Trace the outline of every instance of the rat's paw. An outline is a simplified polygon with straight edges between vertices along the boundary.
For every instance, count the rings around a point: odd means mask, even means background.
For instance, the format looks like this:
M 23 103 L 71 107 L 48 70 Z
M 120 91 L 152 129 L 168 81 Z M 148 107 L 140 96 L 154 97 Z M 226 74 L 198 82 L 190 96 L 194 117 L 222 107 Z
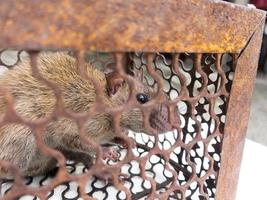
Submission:
M 106 184 L 111 183 L 113 182 L 112 175 L 110 172 L 105 171 L 103 172 L 97 172 L 95 175 L 96 178 L 103 180 Z M 128 177 L 129 179 L 129 176 L 127 174 L 119 173 L 118 177 L 118 181 L 120 182 L 124 182 Z
M 109 159 L 113 161 L 115 161 L 119 159 L 119 153 L 118 153 L 116 148 L 112 147 L 102 147 L 103 153 L 103 159 L 106 160 L 104 159 Z

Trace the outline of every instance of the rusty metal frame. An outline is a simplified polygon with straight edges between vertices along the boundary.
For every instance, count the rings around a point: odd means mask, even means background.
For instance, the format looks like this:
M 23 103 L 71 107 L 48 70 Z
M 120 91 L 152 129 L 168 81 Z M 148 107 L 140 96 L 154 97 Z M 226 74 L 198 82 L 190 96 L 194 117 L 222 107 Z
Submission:
M 32 50 L 56 49 L 93 50 L 111 52 L 141 51 L 148 52 L 182 52 L 205 53 L 237 53 L 238 57 L 233 85 L 231 91 L 227 114 L 222 152 L 221 167 L 218 179 L 216 199 L 220 200 L 229 199 L 234 199 L 245 136 L 249 115 L 250 103 L 256 71 L 265 16 L 263 11 L 213 0 L 193 0 L 175 1 L 139 0 L 130 2 L 122 0 L 102 1 L 81 1 L 69 0 L 57 1 L 49 0 L 45 1 L 41 0 L 30 1 L 24 0 L 19 1 L 13 0 L 7 1 L 1 0 L 0 15 L 0 25 L 2 29 L 0 33 L 0 42 L 1 48 L 12 48 Z
M 235 76 L 231 90 L 230 99 L 228 107 L 228 111 L 225 128 L 225 132 L 224 139 L 221 157 L 222 155 L 221 167 L 219 176 L 218 183 L 217 199 L 235 199 L 235 193 L 237 188 L 238 176 L 246 134 L 247 125 L 248 123 L 250 110 L 251 100 L 257 68 L 258 62 L 259 53 L 261 44 L 262 32 L 264 26 L 264 22 L 262 21 L 248 43 L 243 52 L 239 54 L 239 58 L 237 62 Z
M 190 0 L 176 1 L 152 0 L 144 1 L 140 0 L 134 1 L 113 0 L 109 1 L 101 1 L 93 0 L 89 2 L 85 1 L 66 0 L 58 1 L 48 0 L 44 1 L 40 0 L 31 1 L 23 0 L 18 1 L 12 0 L 7 2 L 2 0 L 0 10 L 0 25 L 2 28 L 0 42 L 2 48 L 11 47 L 22 49 L 48 49 L 69 48 L 93 50 L 113 52 L 116 51 L 139 51 L 186 52 L 202 53 L 200 52 L 222 53 L 227 52 L 238 53 L 244 48 L 252 34 L 257 30 L 264 17 L 264 13 L 258 10 L 214 0 Z

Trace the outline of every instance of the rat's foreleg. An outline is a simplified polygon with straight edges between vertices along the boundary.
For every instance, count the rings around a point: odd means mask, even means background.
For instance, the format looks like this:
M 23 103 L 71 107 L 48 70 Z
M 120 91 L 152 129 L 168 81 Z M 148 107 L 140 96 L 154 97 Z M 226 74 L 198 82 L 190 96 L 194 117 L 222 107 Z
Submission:
M 59 150 L 62 152 L 66 159 L 71 160 L 69 161 L 73 161 L 76 163 L 74 164 L 81 162 L 88 168 L 92 166 L 93 162 L 93 158 L 92 155 L 88 154 L 84 152 L 73 151 L 64 149 L 65 150 Z
M 71 151 L 73 152 L 73 156 L 72 157 L 76 160 L 77 155 L 75 155 L 76 152 L 81 153 L 83 153 L 79 155 L 84 156 L 84 159 L 89 159 L 89 157 L 87 157 L 91 155 L 93 157 L 96 153 L 94 149 L 80 140 L 80 138 L 76 136 L 77 137 L 73 136 L 71 139 L 70 135 L 66 140 L 66 138 L 62 141 L 64 141 L 64 145 L 68 147 L 68 149 L 72 149 L 70 150 L 64 150 L 69 152 Z M 103 155 L 102 159 L 107 159 L 117 160 L 119 155 L 114 147 L 102 147 Z M 65 155 L 69 156 L 66 154 L 65 154 Z

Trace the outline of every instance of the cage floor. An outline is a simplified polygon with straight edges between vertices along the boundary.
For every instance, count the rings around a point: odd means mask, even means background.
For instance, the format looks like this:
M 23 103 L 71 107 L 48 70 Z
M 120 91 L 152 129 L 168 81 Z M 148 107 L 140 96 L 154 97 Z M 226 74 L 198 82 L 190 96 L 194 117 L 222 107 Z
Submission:
M 149 181 L 142 178 L 138 162 L 136 161 L 132 161 L 124 165 L 121 169 L 122 173 L 128 176 L 126 180 L 123 181 L 123 185 L 130 190 L 133 195 L 134 195 L 134 199 L 139 198 L 145 197 L 150 192 L 151 186 Z M 87 194 L 99 200 L 104 199 L 112 200 L 113 199 L 126 199 L 125 193 L 115 188 L 111 183 L 107 183 L 94 177 L 87 182 L 85 191 Z M 172 180 L 173 175 L 169 171 L 165 169 L 163 160 L 157 155 L 154 155 L 150 157 L 149 163 L 146 167 L 146 172 L 148 177 L 153 177 L 157 184 L 162 185 L 159 187 L 159 191 L 169 184 Z M 79 195 L 79 185 L 75 182 L 68 182 L 60 185 L 53 189 L 48 195 L 48 200 L 57 200 L 61 199 L 65 200 L 72 200 L 81 199 Z M 42 175 L 34 177 L 25 178 L 25 184 L 31 187 L 38 188 L 42 186 L 47 185 L 53 178 L 55 174 L 50 173 L 52 174 Z M 79 175 L 87 171 L 86 167 L 81 163 L 76 164 L 69 160 L 66 164 L 67 171 L 73 175 Z M 3 182 L 0 192 L 1 196 L 2 196 L 10 190 L 12 186 L 12 180 Z M 118 146 L 113 148 L 118 148 L 118 152 L 120 156 L 119 160 L 123 160 L 126 155 L 127 151 Z M 148 153 L 139 149 L 141 148 L 132 149 L 139 157 Z M 20 200 L 34 200 L 39 199 L 31 195 L 26 195 L 20 198 Z M 107 165 L 113 165 L 117 162 L 110 160 L 106 160 Z

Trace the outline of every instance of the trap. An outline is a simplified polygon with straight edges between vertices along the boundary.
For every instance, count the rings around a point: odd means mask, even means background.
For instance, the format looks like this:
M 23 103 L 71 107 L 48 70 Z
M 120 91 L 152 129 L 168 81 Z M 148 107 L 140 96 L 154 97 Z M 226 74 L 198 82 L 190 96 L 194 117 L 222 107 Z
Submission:
M 52 198 L 73 199 L 217 199 L 234 199 L 248 118 L 254 79 L 256 72 L 263 27 L 265 20 L 265 13 L 255 9 L 217 1 L 206 0 L 168 1 L 136 1 L 131 3 L 124 1 L 98 1 L 90 2 L 69 0 L 60 2 L 48 1 L 19 1 L 11 0 L 2 4 L 0 8 L 0 24 L 3 29 L 0 34 L 1 48 L 21 49 L 26 51 L 1 51 L 1 63 L 12 70 L 13 66 L 22 59 L 30 57 L 34 76 L 50 86 L 56 95 L 60 96 L 57 86 L 39 74 L 35 64 L 36 57 L 40 51 L 50 51 L 65 50 L 78 59 L 81 66 L 87 61 L 100 70 L 111 67 L 118 71 L 131 88 L 136 84 L 131 78 L 131 73 L 140 71 L 143 78 L 139 79 L 157 90 L 157 94 L 148 104 L 137 105 L 132 95 L 124 106 L 109 110 L 113 115 L 117 135 L 123 137 L 118 119 L 122 112 L 136 106 L 143 111 L 144 123 L 148 129 L 147 133 L 127 132 L 127 148 L 117 145 L 120 160 L 114 161 L 98 162 L 88 169 L 84 166 L 67 162 L 68 174 L 64 166 L 60 166 L 57 174 L 36 177 L 22 180 L 16 167 L 7 162 L 0 161 L 0 166 L 11 168 L 15 176 L 15 181 L 3 183 L 1 190 L 2 199 L 15 199 L 19 198 L 42 199 Z M 160 103 L 168 106 L 168 118 L 174 127 L 173 131 L 157 134 L 149 123 L 148 116 L 152 107 Z M 14 113 L 3 118 L 0 125 L 15 122 L 23 123 L 38 132 L 37 136 L 43 134 L 38 127 L 46 120 L 54 120 L 46 117 L 40 121 L 29 121 L 21 119 Z M 114 172 L 113 183 L 106 183 L 93 177 L 93 173 L 105 171 Z M 42 152 L 57 159 L 60 164 L 65 160 L 45 145 L 41 138 L 37 137 Z M 119 171 L 129 176 L 122 182 L 118 180 Z M 69 114 L 65 115 L 79 122 L 80 114 Z M 54 117 L 64 115 L 64 111 L 53 112 Z M 175 124 L 173 118 L 178 116 L 179 120 Z M 9 54 L 14 54 L 11 59 L 7 59 Z M 84 77 L 92 81 L 94 77 Z M 96 108 L 101 108 L 102 104 L 97 104 Z

